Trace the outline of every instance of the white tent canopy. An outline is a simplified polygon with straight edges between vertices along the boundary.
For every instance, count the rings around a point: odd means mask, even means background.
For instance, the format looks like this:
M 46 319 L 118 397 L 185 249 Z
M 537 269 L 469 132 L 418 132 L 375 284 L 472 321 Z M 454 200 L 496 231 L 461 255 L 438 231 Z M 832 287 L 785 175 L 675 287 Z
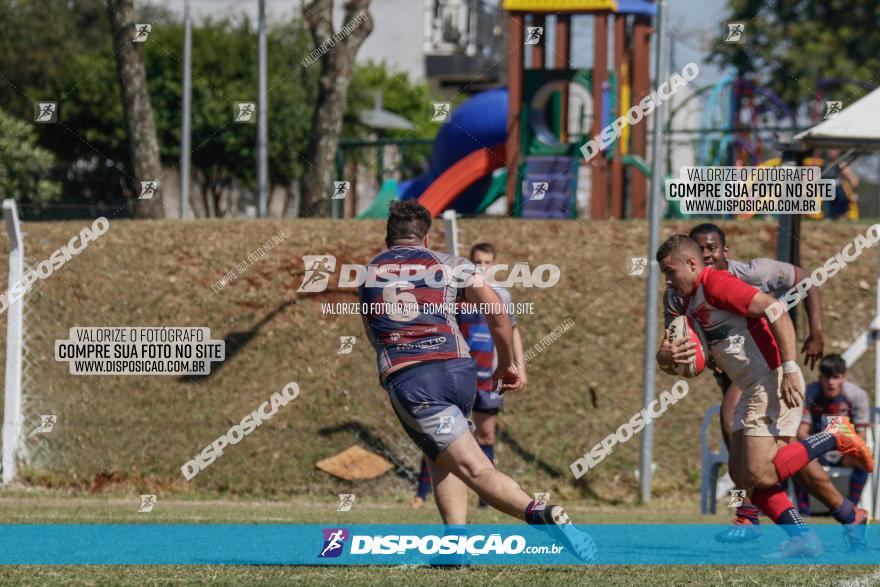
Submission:
M 880 149 L 880 87 L 849 106 L 841 110 L 835 117 L 825 120 L 819 124 L 797 135 L 795 140 L 807 143 L 813 147 L 838 148 L 851 148 L 875 150 Z

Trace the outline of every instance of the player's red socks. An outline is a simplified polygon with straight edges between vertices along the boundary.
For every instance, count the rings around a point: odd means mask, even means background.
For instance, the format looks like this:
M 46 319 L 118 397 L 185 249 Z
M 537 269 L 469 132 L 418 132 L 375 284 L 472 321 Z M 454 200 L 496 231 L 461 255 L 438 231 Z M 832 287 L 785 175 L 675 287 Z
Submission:
M 754 504 L 772 520 L 783 528 L 789 535 L 796 536 L 810 532 L 803 519 L 781 487 L 777 485 L 772 488 L 754 490 L 751 499 Z
M 837 441 L 829 432 L 820 432 L 803 440 L 789 444 L 778 450 L 773 460 L 774 465 L 780 482 L 791 477 L 811 461 L 824 453 L 837 448 Z

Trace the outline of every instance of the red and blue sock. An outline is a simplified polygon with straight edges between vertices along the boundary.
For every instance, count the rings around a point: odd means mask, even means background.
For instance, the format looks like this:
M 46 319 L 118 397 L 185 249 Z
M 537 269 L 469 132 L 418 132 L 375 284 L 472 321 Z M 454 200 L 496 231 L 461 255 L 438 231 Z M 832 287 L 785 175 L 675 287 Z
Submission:
M 842 524 L 850 524 L 855 521 L 856 513 L 854 503 L 848 499 L 844 499 L 841 505 L 831 513 L 835 520 Z
M 778 450 L 773 460 L 774 465 L 780 482 L 790 478 L 814 459 L 831 450 L 837 450 L 837 442 L 834 436 L 827 432 L 822 431 L 802 440 L 787 445 Z
M 791 536 L 798 536 L 808 533 L 809 529 L 803 519 L 781 487 L 777 485 L 772 488 L 758 489 L 753 492 L 751 498 L 753 503 L 772 520 L 779 525 Z
M 868 477 L 868 472 L 857 467 L 852 469 L 849 484 L 849 491 L 848 498 L 853 504 L 857 504 L 859 501 L 866 482 Z
M 426 459 L 422 458 L 416 496 L 424 500 L 432 488 L 432 480 L 429 466 Z
M 525 520 L 527 524 L 536 525 L 543 525 L 547 523 L 543 516 L 547 503 L 540 500 L 532 500 L 525 509 Z
M 748 519 L 753 525 L 759 525 L 759 515 L 760 511 L 758 507 L 750 503 L 747 503 L 739 506 L 736 511 L 736 516 L 742 518 Z
M 800 513 L 805 516 L 811 515 L 811 509 L 809 495 L 806 489 L 797 482 L 794 486 L 795 490 L 795 495 L 797 499 L 797 506 Z

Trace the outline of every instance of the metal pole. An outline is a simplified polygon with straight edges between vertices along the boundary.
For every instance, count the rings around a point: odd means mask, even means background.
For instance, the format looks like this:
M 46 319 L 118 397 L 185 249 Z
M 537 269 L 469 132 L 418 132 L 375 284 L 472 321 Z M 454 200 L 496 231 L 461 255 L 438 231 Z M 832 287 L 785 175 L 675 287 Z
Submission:
M 267 127 L 267 85 L 266 76 L 267 62 L 266 33 L 265 0 L 259 0 L 258 60 L 258 113 L 257 146 L 258 206 L 258 215 L 262 218 L 267 217 L 268 195 Z
M 185 0 L 184 9 L 184 46 L 183 69 L 183 91 L 180 172 L 180 218 L 185 219 L 187 215 L 187 209 L 189 202 L 190 175 L 191 139 L 191 36 L 190 0 Z
M 654 257 L 659 246 L 659 226 L 663 189 L 662 146 L 664 138 L 663 106 L 659 99 L 654 114 L 652 154 L 652 169 L 650 181 L 650 204 L 648 208 L 650 229 L 648 252 L 649 265 L 646 295 L 646 316 L 644 362 L 644 393 L 643 404 L 646 409 L 654 400 L 655 396 L 655 369 L 656 335 L 658 293 L 657 284 L 659 273 L 659 265 Z M 640 460 L 640 498 L 643 503 L 651 500 L 651 470 L 653 447 L 653 425 L 649 422 L 643 429 Z M 668 77 L 668 52 L 666 48 L 666 0 L 658 0 L 658 18 L 655 72 L 655 88 Z
M 21 434 L 22 418 L 22 369 L 23 347 L 23 314 L 24 296 L 20 295 L 16 300 L 9 303 L 7 314 L 7 347 L 5 377 L 4 416 L 2 431 L 2 483 L 7 484 L 14 480 L 16 473 L 16 455 Z M 20 285 L 23 277 L 24 255 L 24 248 L 15 201 L 7 198 L 3 203 L 3 213 L 10 244 L 9 257 L 9 291 L 13 291 L 13 286 Z

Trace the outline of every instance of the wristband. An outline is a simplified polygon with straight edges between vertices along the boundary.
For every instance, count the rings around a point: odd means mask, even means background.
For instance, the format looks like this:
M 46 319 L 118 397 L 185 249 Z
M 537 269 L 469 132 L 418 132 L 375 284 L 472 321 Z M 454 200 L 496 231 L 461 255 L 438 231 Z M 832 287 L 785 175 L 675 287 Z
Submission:
M 786 361 L 782 363 L 782 371 L 784 374 L 789 373 L 795 373 L 801 371 L 796 361 Z

